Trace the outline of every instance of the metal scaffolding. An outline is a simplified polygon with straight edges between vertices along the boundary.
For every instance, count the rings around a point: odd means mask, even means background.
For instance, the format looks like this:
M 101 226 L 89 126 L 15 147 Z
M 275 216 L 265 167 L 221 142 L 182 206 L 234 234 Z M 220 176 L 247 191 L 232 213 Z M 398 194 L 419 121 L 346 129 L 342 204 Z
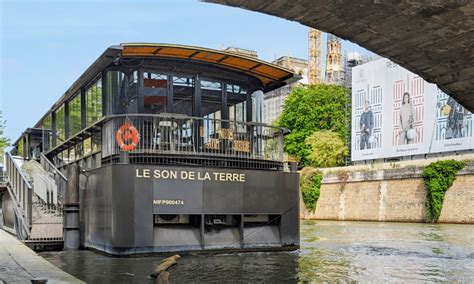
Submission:
M 313 28 L 309 28 L 308 37 L 308 67 L 309 73 L 308 80 L 310 84 L 316 84 L 322 82 L 322 32 L 318 30 Z

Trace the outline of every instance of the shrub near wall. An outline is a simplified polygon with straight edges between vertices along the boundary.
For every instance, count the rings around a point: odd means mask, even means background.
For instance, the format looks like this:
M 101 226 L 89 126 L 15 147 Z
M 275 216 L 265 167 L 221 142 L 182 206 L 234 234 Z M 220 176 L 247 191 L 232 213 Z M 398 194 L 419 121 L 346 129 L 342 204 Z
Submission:
M 316 204 L 320 194 L 320 189 L 323 176 L 321 172 L 314 168 L 310 167 L 305 167 L 300 174 L 300 186 L 302 197 L 305 207 L 309 212 L 313 212 L 316 208 Z
M 451 187 L 456 178 L 456 174 L 465 166 L 464 162 L 452 160 L 445 160 L 432 163 L 425 167 L 422 174 L 427 192 L 425 207 L 426 213 L 426 221 L 432 223 L 437 222 L 440 216 L 446 191 Z

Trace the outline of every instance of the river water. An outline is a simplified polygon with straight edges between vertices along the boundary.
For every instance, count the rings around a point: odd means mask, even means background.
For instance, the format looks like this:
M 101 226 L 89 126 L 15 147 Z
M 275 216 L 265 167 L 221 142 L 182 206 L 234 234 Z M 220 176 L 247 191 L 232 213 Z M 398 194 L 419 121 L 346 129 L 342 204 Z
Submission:
M 207 282 L 221 283 L 226 282 L 286 282 L 372 282 L 451 282 L 474 283 L 474 225 L 463 225 L 400 223 L 312 221 L 311 221 L 301 221 L 301 249 L 293 252 L 252 253 L 185 256 L 173 267 L 169 269 L 171 283 Z M 89 283 L 154 283 L 148 276 L 163 257 L 118 258 L 110 257 L 85 250 L 81 251 L 55 252 L 41 253 L 44 258 L 73 275 Z

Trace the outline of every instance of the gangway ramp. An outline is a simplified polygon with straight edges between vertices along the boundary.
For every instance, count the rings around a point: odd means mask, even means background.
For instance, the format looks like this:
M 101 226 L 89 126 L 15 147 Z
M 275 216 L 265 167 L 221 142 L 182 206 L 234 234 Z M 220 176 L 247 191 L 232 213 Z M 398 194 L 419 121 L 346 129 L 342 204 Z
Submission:
M 35 250 L 40 250 L 63 247 L 63 228 L 62 205 L 62 196 L 58 191 L 64 187 L 65 183 L 58 185 L 54 173 L 49 172 L 39 163 L 33 160 L 27 161 L 12 156 L 9 152 L 6 156 L 7 169 L 5 177 L 5 191 L 2 199 L 3 215 L 2 219 L 4 219 L 3 229 L 17 236 L 17 238 Z

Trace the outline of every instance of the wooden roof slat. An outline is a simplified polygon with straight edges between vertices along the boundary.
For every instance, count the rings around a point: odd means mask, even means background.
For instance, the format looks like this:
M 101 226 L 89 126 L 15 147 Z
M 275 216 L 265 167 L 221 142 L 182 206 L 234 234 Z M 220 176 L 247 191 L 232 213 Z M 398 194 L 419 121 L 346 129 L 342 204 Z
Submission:
M 234 53 L 197 47 L 180 45 L 135 43 L 137 44 L 122 44 L 122 56 L 147 57 L 160 57 L 186 59 L 205 62 L 236 70 L 254 77 L 260 80 L 265 87 L 273 81 L 275 83 L 282 83 L 292 77 L 297 78 L 298 75 L 287 69 L 258 59 Z

